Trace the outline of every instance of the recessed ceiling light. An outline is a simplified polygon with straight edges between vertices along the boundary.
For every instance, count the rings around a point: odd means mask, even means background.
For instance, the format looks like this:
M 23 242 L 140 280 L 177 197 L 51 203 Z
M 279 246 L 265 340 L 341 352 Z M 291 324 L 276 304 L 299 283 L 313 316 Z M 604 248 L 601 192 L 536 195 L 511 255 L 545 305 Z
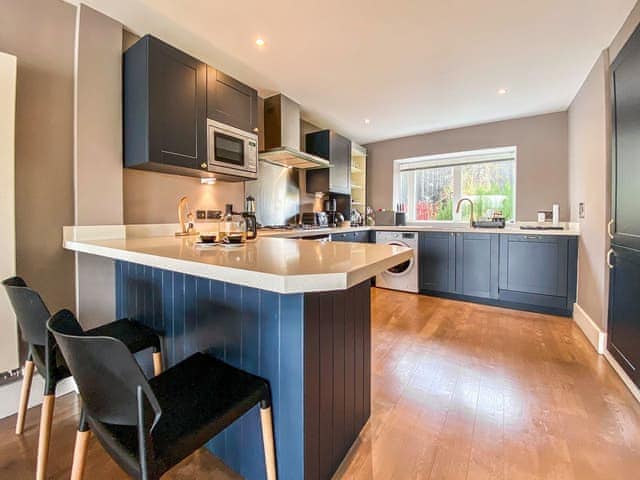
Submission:
M 369 123 L 370 125 L 370 120 L 369 118 L 365 118 L 364 121 L 364 123 L 368 125 Z
M 506 88 L 501 88 L 496 92 L 500 95 L 504 95 L 508 92 Z
M 257 38 L 255 42 L 257 46 L 264 46 L 265 42 L 264 39 L 260 38 Z

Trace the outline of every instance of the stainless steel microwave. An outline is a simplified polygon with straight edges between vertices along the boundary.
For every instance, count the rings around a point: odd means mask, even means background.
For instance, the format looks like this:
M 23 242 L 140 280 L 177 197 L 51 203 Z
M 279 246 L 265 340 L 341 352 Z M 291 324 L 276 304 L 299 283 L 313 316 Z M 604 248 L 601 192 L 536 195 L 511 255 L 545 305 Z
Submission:
M 207 139 L 208 171 L 223 179 L 234 180 L 257 179 L 258 173 L 258 136 L 254 134 L 208 119 L 207 124 Z

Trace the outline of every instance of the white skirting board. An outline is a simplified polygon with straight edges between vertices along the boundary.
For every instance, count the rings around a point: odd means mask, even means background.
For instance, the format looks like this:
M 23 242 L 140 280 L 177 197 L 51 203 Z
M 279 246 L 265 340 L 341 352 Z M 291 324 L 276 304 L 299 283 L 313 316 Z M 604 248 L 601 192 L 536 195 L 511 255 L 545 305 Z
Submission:
M 606 346 L 607 334 L 601 330 L 598 326 L 585 311 L 581 308 L 579 304 L 574 303 L 574 308 L 573 319 L 580 328 L 598 353 L 602 355 L 606 352 Z
M 603 355 L 638 402 L 640 402 L 640 390 L 633 382 L 624 370 L 610 353 L 607 349 L 607 334 L 601 330 L 584 310 L 575 302 L 573 319 L 583 332 L 598 354 Z
M 22 383 L 22 379 L 0 387 L 0 419 L 16 414 L 18 407 Z M 38 374 L 34 373 L 29 404 L 29 408 L 42 404 L 44 386 L 44 379 Z M 68 377 L 57 384 L 56 397 L 64 395 L 73 391 L 77 391 L 75 383 L 72 377 Z M 31 415 L 28 411 L 27 415 Z

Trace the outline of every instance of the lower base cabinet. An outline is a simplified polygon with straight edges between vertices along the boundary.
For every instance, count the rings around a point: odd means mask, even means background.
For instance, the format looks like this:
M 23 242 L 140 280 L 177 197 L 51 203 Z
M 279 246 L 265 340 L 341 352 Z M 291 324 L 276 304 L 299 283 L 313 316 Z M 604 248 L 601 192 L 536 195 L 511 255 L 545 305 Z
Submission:
M 625 371 L 636 384 L 640 386 L 640 318 L 638 313 L 640 309 L 640 264 L 640 251 L 620 246 L 614 244 L 613 249 L 614 268 L 611 269 L 610 276 L 608 330 L 608 349 Z
M 499 260 L 499 237 L 495 234 L 456 233 L 456 285 L 455 292 L 463 295 L 484 298 L 498 298 Z
M 535 311 L 571 315 L 576 293 L 577 271 L 577 238 L 568 236 L 479 233 L 421 232 L 419 257 L 420 275 L 420 288 L 423 293 L 438 295 Z
M 370 243 L 370 233 L 372 232 L 368 231 L 360 231 L 343 233 L 331 234 L 332 241 L 341 242 L 349 242 Z
M 421 290 L 428 291 L 446 293 L 453 293 L 455 290 L 456 268 L 456 241 L 455 234 L 450 232 L 421 232 L 419 235 L 419 284 Z

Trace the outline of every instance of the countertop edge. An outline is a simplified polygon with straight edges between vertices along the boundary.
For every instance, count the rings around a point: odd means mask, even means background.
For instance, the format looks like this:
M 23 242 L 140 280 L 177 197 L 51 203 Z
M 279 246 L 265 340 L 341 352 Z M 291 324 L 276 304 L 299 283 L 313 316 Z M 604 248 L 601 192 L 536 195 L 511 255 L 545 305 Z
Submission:
M 124 261 L 224 282 L 247 287 L 283 294 L 296 294 L 342 290 L 346 290 L 370 278 L 392 266 L 405 261 L 413 256 L 413 251 L 408 249 L 393 256 L 359 268 L 343 272 L 283 275 L 203 263 L 163 256 L 86 243 L 81 240 L 73 240 L 65 239 L 63 243 L 64 248 L 71 251 Z

